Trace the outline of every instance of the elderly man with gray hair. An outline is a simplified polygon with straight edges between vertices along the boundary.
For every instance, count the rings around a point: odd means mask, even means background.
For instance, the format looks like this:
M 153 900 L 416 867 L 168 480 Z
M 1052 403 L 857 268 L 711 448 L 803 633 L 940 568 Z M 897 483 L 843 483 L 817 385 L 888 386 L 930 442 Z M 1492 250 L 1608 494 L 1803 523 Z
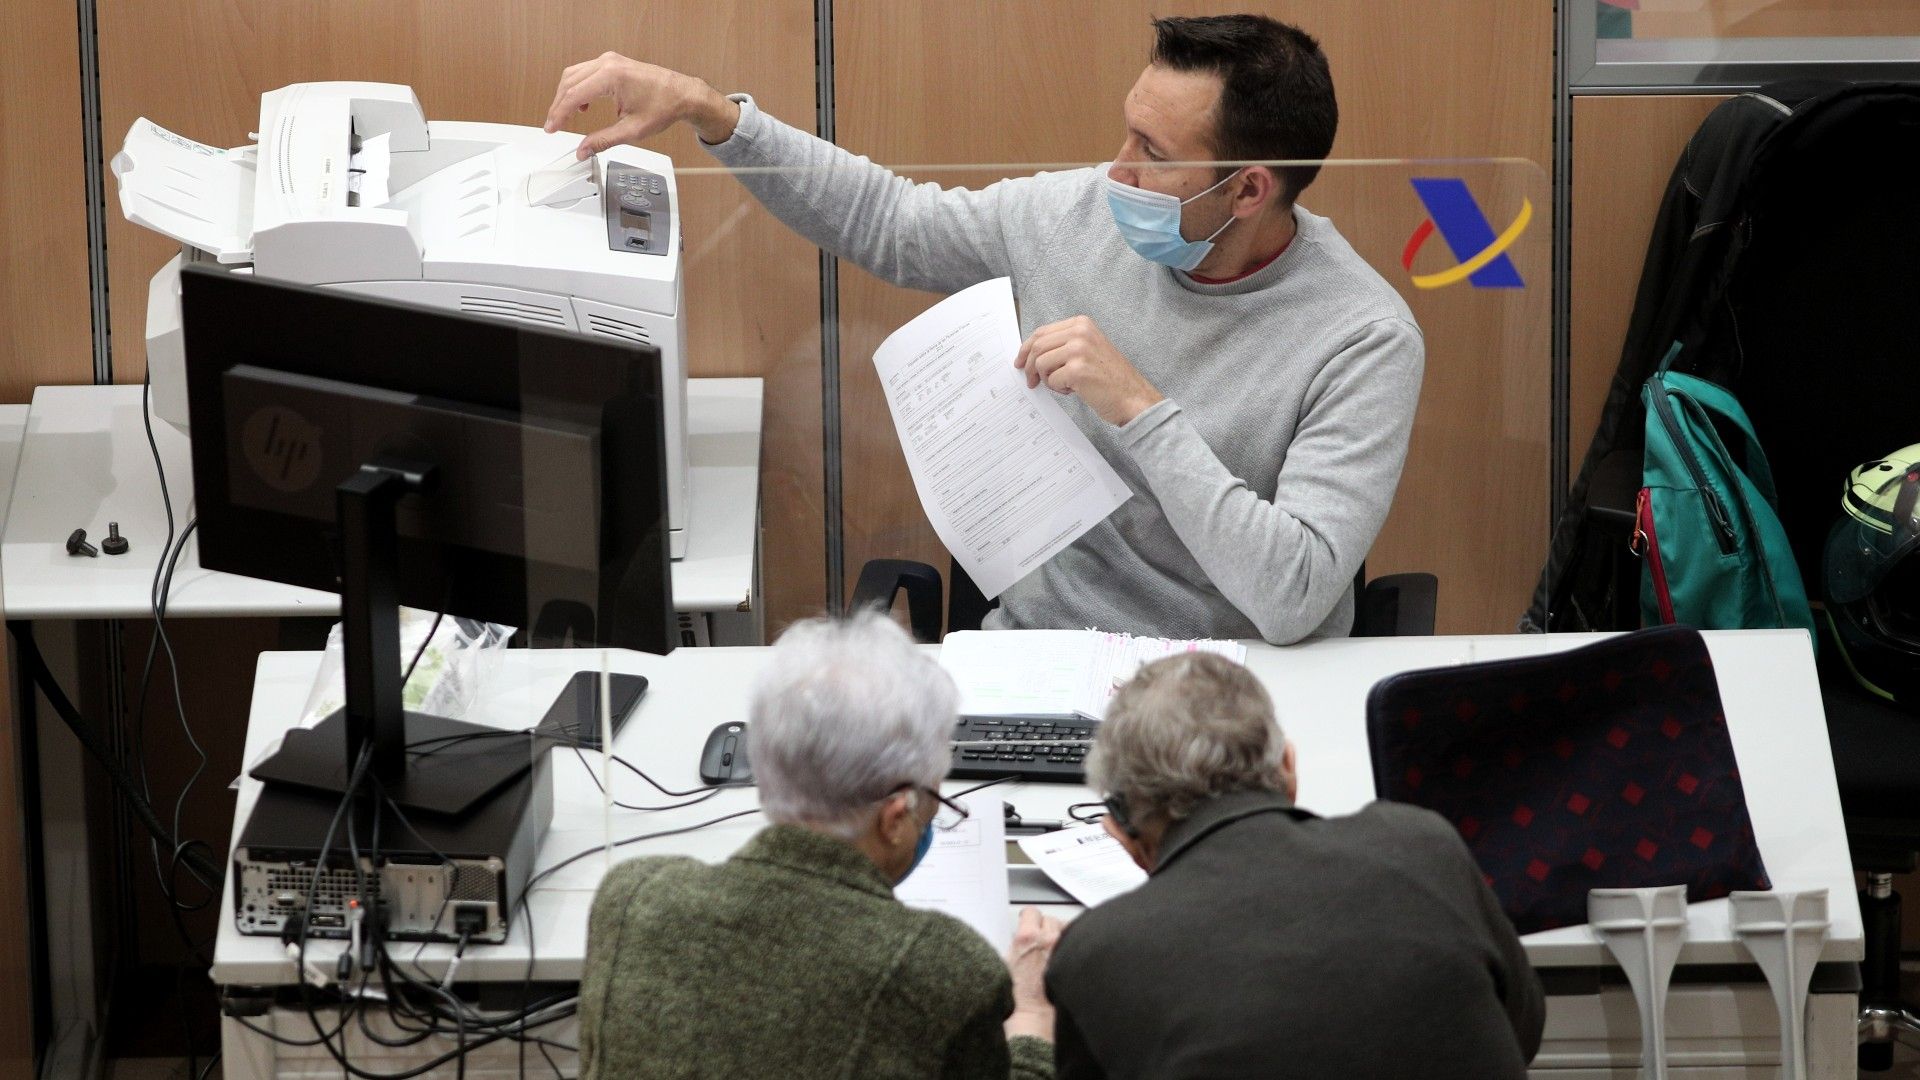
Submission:
M 937 790 L 949 766 L 958 695 L 950 678 L 891 621 L 869 612 L 844 622 L 814 620 L 797 624 L 778 641 L 753 693 L 749 726 L 753 765 L 768 826 L 725 862 L 713 867 L 685 857 L 641 858 L 610 871 L 593 903 L 580 1001 L 582 1076 L 591 1080 L 712 1077 L 1021 1078 L 1051 1077 L 1052 1012 L 1042 989 L 1043 970 L 1060 925 L 1028 909 L 1005 962 L 971 928 L 943 914 L 907 908 L 892 893 L 927 851 L 938 828 L 956 826 L 966 813 Z
M 1045 985 L 1056 1010 L 1057 1071 L 1062 1080 L 1114 1077 L 1278 1080 L 1341 1077 L 1497 1080 L 1522 1077 L 1538 1047 L 1544 1018 L 1542 991 L 1514 933 L 1461 839 L 1444 820 L 1422 809 L 1379 801 L 1348 817 L 1325 820 L 1297 807 L 1294 751 L 1280 730 L 1268 693 L 1248 670 L 1221 657 L 1197 652 L 1149 664 L 1113 697 L 1088 763 L 1090 781 L 1105 794 L 1107 828 L 1151 876 L 1141 887 L 1084 914 L 1059 939 Z

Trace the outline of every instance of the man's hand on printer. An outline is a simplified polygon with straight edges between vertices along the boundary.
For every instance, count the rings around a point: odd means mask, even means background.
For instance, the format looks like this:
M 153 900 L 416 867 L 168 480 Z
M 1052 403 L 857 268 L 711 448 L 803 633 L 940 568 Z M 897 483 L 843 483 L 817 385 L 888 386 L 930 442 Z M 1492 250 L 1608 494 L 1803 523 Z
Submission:
M 699 78 L 642 62 L 609 51 L 594 59 L 565 68 L 543 127 L 550 133 L 557 131 L 574 115 L 587 109 L 596 100 L 605 97 L 615 101 L 618 120 L 585 136 L 575 154 L 579 161 L 621 143 L 637 143 L 681 121 L 688 122 L 705 143 L 720 143 L 730 137 L 739 117 L 739 106 Z

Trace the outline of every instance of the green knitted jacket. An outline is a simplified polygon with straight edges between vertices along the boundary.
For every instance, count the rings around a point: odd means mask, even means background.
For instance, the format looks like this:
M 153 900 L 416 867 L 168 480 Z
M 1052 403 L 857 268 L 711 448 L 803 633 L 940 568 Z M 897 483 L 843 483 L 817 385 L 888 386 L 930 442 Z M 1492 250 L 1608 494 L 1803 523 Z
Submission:
M 592 907 L 580 1005 L 582 1080 L 663 1080 L 673 1078 L 885 1080 L 889 1078 L 1007 1078 L 1043 1080 L 1053 1077 L 1052 1044 L 1036 1038 L 1005 1039 L 1002 1023 L 1012 1010 L 1011 981 L 1003 962 L 971 928 L 943 914 L 910 909 L 894 898 L 891 885 L 865 855 L 843 842 L 796 826 L 768 826 L 725 863 L 713 867 L 685 857 L 644 858 L 623 863 L 607 874 Z

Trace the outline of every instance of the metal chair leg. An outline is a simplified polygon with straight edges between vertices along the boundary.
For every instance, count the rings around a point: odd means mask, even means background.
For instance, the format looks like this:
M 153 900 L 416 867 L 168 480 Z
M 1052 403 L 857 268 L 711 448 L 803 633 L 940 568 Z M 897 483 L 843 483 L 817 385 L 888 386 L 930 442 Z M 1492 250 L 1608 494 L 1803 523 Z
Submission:
M 1859 895 L 1867 947 L 1862 966 L 1862 991 L 1858 1027 L 1860 1042 L 1858 1064 L 1861 1071 L 1874 1072 L 1891 1069 L 1895 1043 L 1920 1050 L 1920 1019 L 1903 1007 L 1900 1000 L 1900 946 L 1901 898 L 1892 888 L 1892 873 L 1868 872 L 1866 889 Z

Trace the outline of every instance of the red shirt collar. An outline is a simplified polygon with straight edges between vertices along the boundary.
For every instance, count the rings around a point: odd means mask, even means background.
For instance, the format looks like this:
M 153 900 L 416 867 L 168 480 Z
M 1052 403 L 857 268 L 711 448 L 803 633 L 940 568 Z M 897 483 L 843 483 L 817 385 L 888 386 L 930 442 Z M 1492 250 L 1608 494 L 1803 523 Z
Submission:
M 1289 237 L 1288 241 L 1278 250 L 1254 266 L 1241 273 L 1229 277 L 1219 278 L 1211 278 L 1188 272 L 1190 279 L 1198 283 L 1210 285 L 1228 284 L 1248 277 L 1266 268 L 1290 247 L 1294 237 Z

